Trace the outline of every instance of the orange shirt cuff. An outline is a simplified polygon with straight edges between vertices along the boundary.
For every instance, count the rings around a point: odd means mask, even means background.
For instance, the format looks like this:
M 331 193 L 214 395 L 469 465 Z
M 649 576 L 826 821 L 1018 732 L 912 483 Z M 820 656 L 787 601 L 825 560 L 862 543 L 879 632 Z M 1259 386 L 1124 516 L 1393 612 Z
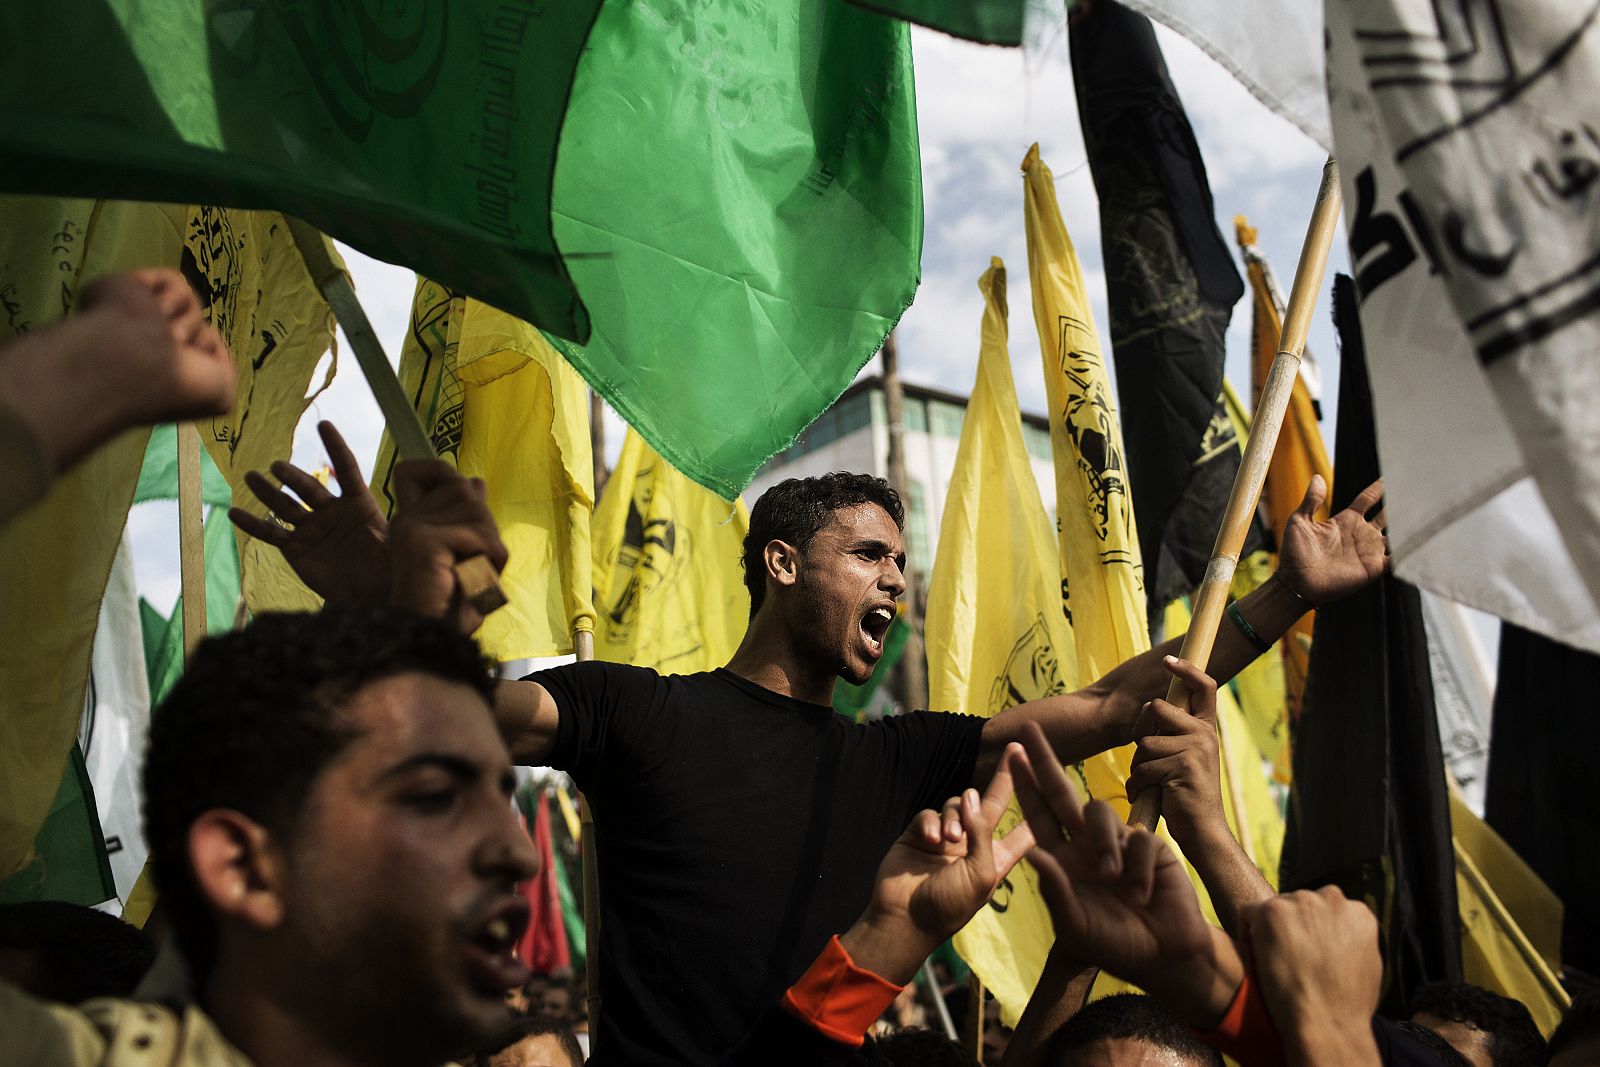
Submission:
M 895 985 L 878 975 L 857 966 L 835 935 L 806 972 L 784 995 L 781 1003 L 785 1011 L 835 1041 L 854 1047 L 862 1045 L 867 1031 L 891 1004 L 904 987 Z
M 1247 971 L 1227 1011 L 1215 1028 L 1207 1030 L 1194 1027 L 1197 1037 L 1237 1062 L 1274 1066 L 1285 1064 L 1281 1041 L 1257 988 Z

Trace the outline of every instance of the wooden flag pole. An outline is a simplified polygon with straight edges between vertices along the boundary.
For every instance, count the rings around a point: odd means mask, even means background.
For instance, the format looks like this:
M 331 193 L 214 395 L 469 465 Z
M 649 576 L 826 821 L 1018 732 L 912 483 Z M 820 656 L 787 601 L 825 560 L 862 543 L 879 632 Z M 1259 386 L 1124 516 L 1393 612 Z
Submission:
M 586 799 L 580 790 L 579 795 L 579 810 L 581 829 L 581 848 L 583 864 L 583 911 L 586 935 L 586 1004 L 590 1034 L 596 1033 L 601 1006 L 598 963 L 600 919 L 597 860 L 592 814 Z M 594 636 L 592 630 L 574 630 L 574 651 L 577 662 L 588 662 L 594 660 Z
M 322 233 L 298 218 L 285 215 L 285 221 L 310 274 L 349 341 L 358 364 L 368 382 L 401 459 L 408 460 L 437 458 L 434 450 L 359 301 L 349 277 L 329 256 Z M 458 562 L 454 569 L 466 600 L 485 615 L 508 603 L 492 564 L 485 556 L 477 556 Z
M 1203 669 L 1207 668 L 1238 558 L 1259 500 L 1287 408 L 1322 282 L 1327 258 L 1335 234 L 1341 202 L 1337 164 L 1331 157 L 1326 164 L 1291 290 L 1278 349 L 1253 418 L 1250 434 L 1179 657 Z M 1153 830 L 1161 817 L 1161 791 L 1157 786 L 1144 789 L 1132 805 L 1128 823 Z M 1167 691 L 1167 701 L 1186 711 L 1190 692 L 1175 678 Z
M 206 611 L 207 607 L 203 531 L 202 475 L 200 451 L 202 446 L 198 429 L 193 422 L 186 421 L 176 424 L 176 438 L 178 485 L 180 576 L 182 599 L 182 623 L 184 656 L 186 662 L 205 635 L 207 627 Z

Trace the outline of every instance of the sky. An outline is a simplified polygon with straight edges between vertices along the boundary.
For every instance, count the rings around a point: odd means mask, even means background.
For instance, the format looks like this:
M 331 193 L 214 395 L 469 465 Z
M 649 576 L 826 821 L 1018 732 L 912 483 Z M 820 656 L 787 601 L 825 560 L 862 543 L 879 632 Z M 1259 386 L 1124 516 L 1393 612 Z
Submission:
M 975 374 L 982 303 L 976 284 L 994 254 L 1006 260 L 1012 297 L 1011 354 L 1021 405 L 1028 412 L 1045 410 L 1042 367 L 1028 302 L 1020 161 L 1035 140 L 1055 176 L 1065 221 L 1083 265 L 1104 350 L 1109 351 L 1097 203 L 1080 133 L 1064 26 L 1024 49 L 989 48 L 914 27 L 913 37 L 925 200 L 925 238 L 921 287 L 897 332 L 903 378 L 965 394 Z M 1298 129 L 1268 110 L 1208 57 L 1179 36 L 1157 26 L 1158 37 L 1205 156 L 1222 234 L 1232 248 L 1234 214 L 1247 214 L 1285 292 L 1289 288 L 1326 154 Z M 338 372 L 332 385 L 313 402 L 297 432 L 292 460 L 308 470 L 327 463 L 314 426 L 322 417 L 335 421 L 369 474 L 382 430 L 382 420 L 341 334 Z M 176 510 L 170 503 L 137 505 L 128 521 L 140 592 L 162 611 L 169 611 L 178 593 Z M 412 272 L 343 248 L 363 304 L 392 361 L 398 359 L 415 284 Z M 1336 240 L 1309 342 L 1330 388 L 1337 380 L 1337 358 L 1327 296 L 1334 270 L 1348 270 L 1345 244 Z M 1234 312 L 1228 336 L 1227 375 L 1248 399 L 1249 295 Z M 608 459 L 620 449 L 624 425 L 608 412 L 606 431 Z M 1337 403 L 1331 387 L 1323 397 L 1329 451 Z M 863 372 L 876 373 L 876 359 Z

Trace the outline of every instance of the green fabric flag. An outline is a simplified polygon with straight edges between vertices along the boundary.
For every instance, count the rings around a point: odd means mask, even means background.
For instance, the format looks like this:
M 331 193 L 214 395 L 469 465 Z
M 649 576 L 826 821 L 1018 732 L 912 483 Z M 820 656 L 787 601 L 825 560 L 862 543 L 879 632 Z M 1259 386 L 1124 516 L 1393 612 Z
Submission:
M 736 497 L 764 461 L 785 447 L 843 391 L 878 348 L 916 292 L 922 242 L 921 178 L 908 26 L 841 0 L 652 0 L 604 4 L 581 62 L 564 129 L 554 195 L 555 232 L 594 322 L 587 345 L 558 344 L 570 361 L 655 450 L 690 478 L 728 499 Z
M 897 614 L 884 638 L 884 650 L 870 677 L 858 686 L 841 680 L 835 683 L 833 705 L 837 713 L 858 720 L 861 713 L 871 701 L 880 685 L 890 676 L 904 652 L 910 630 L 909 626 L 901 615 Z
M 236 541 L 225 508 L 217 507 L 208 511 L 203 532 L 207 605 L 207 634 L 232 630 L 240 595 L 240 568 Z M 184 661 L 182 619 L 183 597 L 179 594 L 170 616 L 164 617 L 144 599 L 140 598 L 140 614 L 152 709 L 158 707 L 182 672 Z
M 0 41 L 11 43 L 0 69 L 0 91 L 9 111 L 0 131 L 0 189 L 13 192 L 197 203 L 283 210 L 380 259 L 406 264 L 565 337 L 588 339 L 588 317 L 554 243 L 549 208 L 555 155 L 573 74 L 601 0 L 427 0 L 378 6 L 302 0 L 230 0 L 226 3 L 140 3 L 135 0 L 11 0 L 0 7 Z
M 155 500 L 176 500 L 178 495 L 176 428 L 174 424 L 163 424 L 152 429 L 134 496 L 134 504 Z M 232 504 L 232 490 L 207 450 L 200 450 L 202 476 L 201 499 L 205 505 L 226 507 Z
M 56 900 L 90 906 L 115 898 L 116 890 L 91 784 L 81 749 L 74 743 L 70 750 L 68 766 L 48 816 L 35 839 L 35 859 L 0 884 L 0 904 L 42 900 Z
M 577 897 L 572 888 L 562 848 L 555 848 L 553 852 L 555 880 L 572 964 L 575 968 L 585 967 L 587 959 L 586 931 L 582 913 L 582 902 Z M 554 838 L 558 840 L 567 838 L 562 819 L 552 818 L 551 823 Z
M 944 32 L 951 35 L 983 43 L 1018 47 L 1023 41 L 1027 0 L 850 0 L 860 6 Z

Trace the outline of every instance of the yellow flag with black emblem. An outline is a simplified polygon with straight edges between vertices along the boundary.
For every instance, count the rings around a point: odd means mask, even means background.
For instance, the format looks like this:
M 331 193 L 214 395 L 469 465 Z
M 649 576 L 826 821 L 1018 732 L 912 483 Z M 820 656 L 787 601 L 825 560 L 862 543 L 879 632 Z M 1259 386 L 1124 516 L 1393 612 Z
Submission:
M 937 553 L 931 576 L 924 626 L 931 707 L 991 716 L 1017 704 L 1068 692 L 1079 672 L 1072 629 L 1062 610 L 1055 538 L 1026 452 L 1008 350 L 1005 267 L 996 257 L 978 283 L 985 299 L 977 377 L 968 403 L 941 522 Z M 955 945 L 1013 1020 L 1033 991 L 1052 941 L 1052 925 L 1031 866 L 1019 863 L 986 906 L 955 936 Z M 998 828 L 1003 834 L 1021 819 L 1014 804 Z
M 484 480 L 487 500 L 510 556 L 500 581 L 509 603 L 488 616 L 475 636 L 487 654 L 500 661 L 572 653 L 574 631 L 594 629 L 594 610 L 589 586 L 590 528 L 593 505 L 593 473 L 587 390 L 582 380 L 534 326 L 419 275 L 410 325 L 401 355 L 400 378 L 439 457 L 455 464 L 461 474 Z M 392 439 L 384 434 L 373 476 L 373 492 L 391 515 L 395 504 L 392 479 L 397 458 Z
M 729 502 L 686 478 L 652 450 L 633 429 L 628 430 L 618 464 L 609 477 L 594 519 L 593 587 L 596 611 L 595 656 L 600 660 L 650 667 L 664 674 L 687 674 L 723 666 L 735 651 L 747 628 L 750 602 L 740 562 L 750 517 L 742 501 Z

